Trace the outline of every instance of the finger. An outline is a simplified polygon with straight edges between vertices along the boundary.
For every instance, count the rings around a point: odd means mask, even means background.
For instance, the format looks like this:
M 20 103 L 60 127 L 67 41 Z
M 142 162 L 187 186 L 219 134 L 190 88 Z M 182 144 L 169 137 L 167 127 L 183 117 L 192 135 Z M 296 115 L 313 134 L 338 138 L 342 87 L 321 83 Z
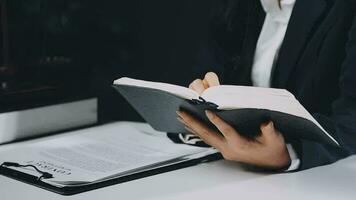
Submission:
M 200 94 L 205 90 L 203 82 L 201 79 L 197 79 L 193 81 L 189 86 L 189 88 L 194 90 L 195 91 Z
M 217 127 L 219 131 L 223 134 L 225 138 L 232 138 L 237 139 L 240 141 L 245 141 L 246 139 L 241 136 L 232 126 L 227 123 L 213 112 L 207 110 L 206 113 L 206 115 L 211 122 Z
M 209 84 L 206 79 L 204 79 L 203 80 L 202 79 L 203 85 L 205 89 L 209 88 Z
M 191 133 L 195 134 L 197 133 L 193 132 L 195 131 L 190 128 L 186 126 L 184 128 Z M 177 117 L 178 121 L 179 121 L 183 124 L 185 125 L 185 121 L 180 117 L 179 116 Z
M 191 133 L 195 134 L 196 135 L 195 131 L 190 128 L 186 126 L 185 125 L 185 129 Z
M 209 87 L 217 86 L 220 85 L 220 82 L 218 77 L 216 73 L 212 72 L 208 72 L 205 76 L 204 79 L 208 84 Z
M 271 122 L 267 123 L 261 125 L 260 130 L 261 128 L 261 136 L 266 142 L 270 141 L 274 141 L 276 137 L 280 136 L 279 135 L 274 126 L 274 124 L 271 120 Z
M 204 142 L 218 149 L 222 149 L 225 143 L 225 141 L 223 137 L 210 129 L 204 124 L 187 113 L 179 110 L 178 114 L 181 118 L 183 121 L 184 125 L 193 130 L 194 134 L 195 134 L 201 138 Z

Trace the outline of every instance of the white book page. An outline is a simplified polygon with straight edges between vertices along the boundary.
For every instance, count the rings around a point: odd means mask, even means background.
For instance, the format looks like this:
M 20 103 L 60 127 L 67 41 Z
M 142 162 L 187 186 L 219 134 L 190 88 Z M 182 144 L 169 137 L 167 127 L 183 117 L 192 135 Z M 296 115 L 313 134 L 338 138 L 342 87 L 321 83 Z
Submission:
M 220 109 L 227 110 L 243 108 L 248 108 L 267 109 L 291 114 L 309 119 L 311 119 L 310 115 L 299 103 L 291 93 L 285 90 L 281 89 L 264 88 L 243 86 L 238 86 L 222 85 L 218 86 L 212 87 L 206 90 L 202 95 L 205 100 L 210 101 L 218 105 Z
M 309 120 L 315 124 L 330 138 L 337 143 L 335 139 L 330 136 L 325 130 L 312 116 L 299 102 L 291 93 L 286 90 L 282 89 L 266 88 L 245 86 L 222 85 L 209 88 L 203 92 L 202 97 L 206 100 L 214 103 L 218 105 L 220 110 L 227 110 L 243 108 L 248 108 L 265 109 L 289 114 L 304 118 Z
M 21 149 L 16 149 L 16 152 L 11 152 L 8 156 L 11 162 L 16 162 L 20 164 L 29 164 L 37 166 L 39 169 L 53 174 L 54 178 L 43 181 L 56 185 L 76 184 L 83 183 L 92 182 L 137 168 L 165 161 L 183 156 L 201 153 L 210 150 L 208 149 L 173 143 L 167 138 L 165 133 L 155 131 L 146 124 L 132 123 L 116 123 L 111 125 L 79 131 L 73 132 L 73 135 L 68 135 L 64 137 L 35 143 Z M 40 175 L 30 168 L 13 168 L 36 176 Z
M 140 87 L 155 89 L 165 91 L 183 98 L 188 99 L 197 99 L 199 96 L 199 94 L 193 90 L 190 89 L 185 87 L 172 84 L 156 82 L 146 81 L 124 77 L 114 81 L 114 85 L 124 85 Z

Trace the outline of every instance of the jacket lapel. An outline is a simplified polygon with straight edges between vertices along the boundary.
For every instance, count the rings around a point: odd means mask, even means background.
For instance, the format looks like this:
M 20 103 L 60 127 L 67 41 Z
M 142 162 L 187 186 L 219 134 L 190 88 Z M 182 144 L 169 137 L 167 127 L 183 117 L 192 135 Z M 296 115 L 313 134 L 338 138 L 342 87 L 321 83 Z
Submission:
M 284 41 L 281 47 L 279 57 L 272 76 L 272 86 L 274 87 L 285 88 L 288 80 L 293 70 L 297 63 L 299 57 L 311 31 L 313 27 L 317 20 L 323 12 L 326 7 L 326 3 L 325 0 L 297 0 L 290 20 Z

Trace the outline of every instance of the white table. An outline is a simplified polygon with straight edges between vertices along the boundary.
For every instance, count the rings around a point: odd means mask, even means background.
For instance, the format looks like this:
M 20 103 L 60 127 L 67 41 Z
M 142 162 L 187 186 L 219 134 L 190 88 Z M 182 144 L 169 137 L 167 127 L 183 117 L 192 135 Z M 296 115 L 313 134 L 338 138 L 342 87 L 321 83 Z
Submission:
M 126 200 L 147 199 L 224 199 L 271 199 L 275 200 L 282 199 L 345 199 L 356 199 L 356 155 L 332 165 L 312 169 L 297 173 L 272 175 L 247 171 L 238 164 L 225 161 L 217 161 L 170 172 L 149 177 L 100 189 L 72 196 L 63 196 L 1 176 L 0 177 L 0 200 L 11 200 L 24 199 L 29 200 L 46 199 L 73 199 L 78 200 L 83 199 L 88 200 L 93 199 L 122 199 Z M 14 148 L 22 143 L 14 144 L 0 146 L 0 153 L 10 148 Z M 30 140 L 25 143 L 31 143 Z

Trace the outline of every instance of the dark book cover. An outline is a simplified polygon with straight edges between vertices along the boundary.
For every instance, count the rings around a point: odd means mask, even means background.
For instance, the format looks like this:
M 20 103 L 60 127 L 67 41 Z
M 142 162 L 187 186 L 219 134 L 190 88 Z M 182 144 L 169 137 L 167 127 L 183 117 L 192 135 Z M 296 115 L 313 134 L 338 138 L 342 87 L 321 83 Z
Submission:
M 217 130 L 214 126 L 208 119 L 205 114 L 205 110 L 211 110 L 228 123 L 232 125 L 237 131 L 247 138 L 254 139 L 260 134 L 260 124 L 269 121 L 273 121 L 277 129 L 283 134 L 287 141 L 295 139 L 304 139 L 314 141 L 331 145 L 338 146 L 338 143 L 331 138 L 321 129 L 314 123 L 307 119 L 292 115 L 280 112 L 265 109 L 245 108 L 229 110 L 219 110 L 217 105 L 212 102 L 208 102 L 203 99 L 197 99 L 189 100 L 161 90 L 134 86 L 122 85 L 114 85 L 113 87 L 126 99 L 147 122 L 156 130 L 171 133 L 189 133 L 177 119 L 176 110 L 183 110 L 205 123 L 212 129 Z

